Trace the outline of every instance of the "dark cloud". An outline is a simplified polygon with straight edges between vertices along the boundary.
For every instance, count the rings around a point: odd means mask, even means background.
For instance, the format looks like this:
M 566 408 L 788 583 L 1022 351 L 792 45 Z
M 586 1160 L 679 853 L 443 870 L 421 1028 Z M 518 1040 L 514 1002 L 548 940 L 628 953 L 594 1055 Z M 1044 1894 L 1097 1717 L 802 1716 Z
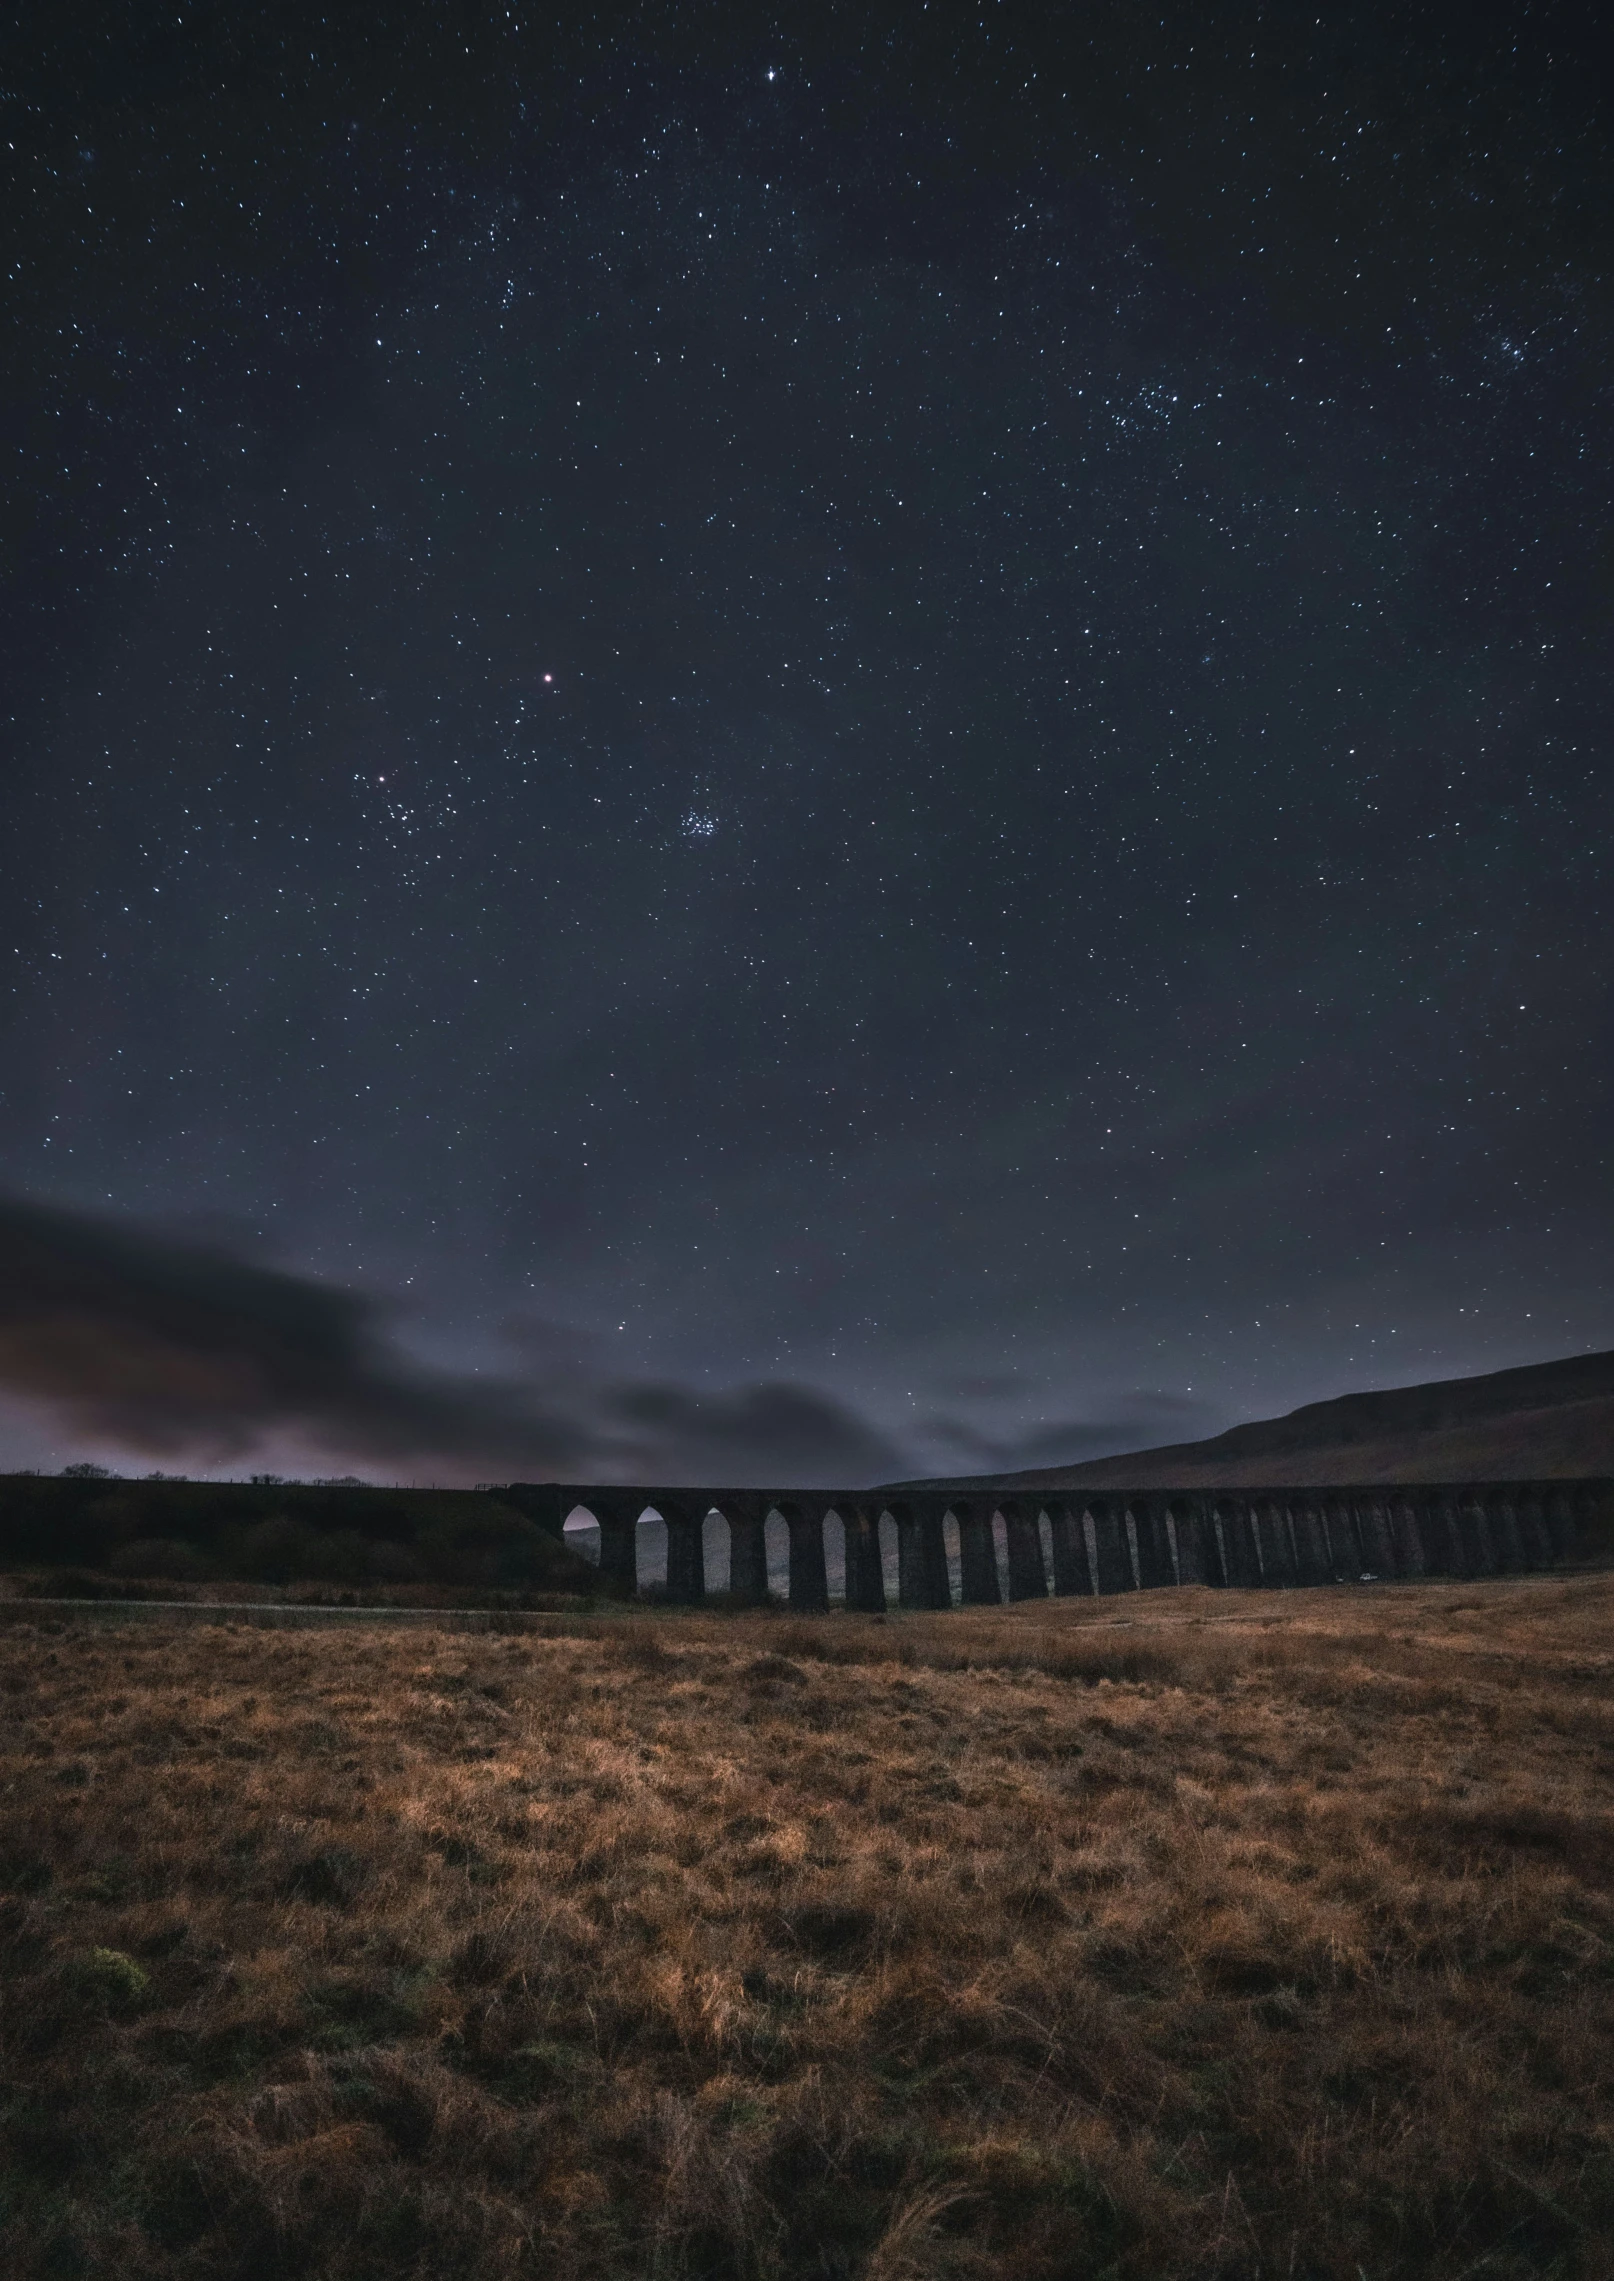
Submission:
M 429 1461 L 441 1471 L 580 1479 L 853 1481 L 897 1463 L 897 1449 L 846 1408 L 811 1388 L 778 1382 L 703 1394 L 671 1384 L 610 1381 L 588 1368 L 586 1355 L 554 1325 L 521 1325 L 530 1378 L 468 1379 L 415 1364 L 389 1336 L 387 1307 L 373 1299 L 245 1260 L 217 1241 L 201 1242 L 16 1199 L 0 1199 L 0 1387 L 49 1408 L 81 1436 L 143 1454 L 215 1465 L 241 1459 L 266 1442 L 286 1439 L 359 1462 Z
M 942 1417 L 928 1419 L 924 1430 L 931 1440 L 957 1455 L 971 1472 L 1012 1472 L 1038 1466 L 1080 1462 L 1091 1458 L 1130 1451 L 1206 1434 L 1222 1421 L 1212 1407 L 1193 1398 L 1141 1390 L 1116 1404 L 1108 1418 L 1068 1420 L 1021 1433 L 990 1433 L 965 1420 Z
M 719 1395 L 702 1395 L 662 1383 L 623 1387 L 611 1394 L 610 1409 L 624 1436 L 642 1435 L 641 1477 L 656 1478 L 661 1467 L 677 1478 L 828 1485 L 863 1482 L 901 1461 L 895 1445 L 849 1409 L 814 1390 L 785 1382 L 746 1386 Z

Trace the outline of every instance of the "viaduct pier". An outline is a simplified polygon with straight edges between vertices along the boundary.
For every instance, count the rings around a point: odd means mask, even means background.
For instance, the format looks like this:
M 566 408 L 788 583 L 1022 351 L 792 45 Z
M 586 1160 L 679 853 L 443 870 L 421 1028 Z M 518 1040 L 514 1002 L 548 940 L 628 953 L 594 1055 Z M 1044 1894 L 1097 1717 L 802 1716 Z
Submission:
M 1614 1515 L 1614 1481 L 1599 1478 L 1478 1483 L 1032 1493 L 635 1487 L 526 1482 L 500 1486 L 499 1497 L 557 1535 L 579 1510 L 599 1525 L 601 1584 L 625 1596 L 638 1590 L 638 1526 L 647 1513 L 660 1517 L 667 1531 L 667 1597 L 683 1605 L 700 1604 L 714 1588 L 739 1605 L 764 1605 L 770 1598 L 767 1534 L 770 1523 L 788 1532 L 788 1600 L 795 1611 L 829 1607 L 826 1527 L 845 1532 L 845 1606 L 858 1612 L 882 1613 L 888 1605 L 886 1552 L 894 1540 L 898 1606 L 929 1611 L 953 1606 L 953 1547 L 963 1605 L 997 1605 L 1005 1596 L 995 1524 L 1003 1525 L 1007 1599 L 1113 1594 L 1165 1586 L 1284 1587 L 1372 1578 L 1473 1577 L 1548 1569 L 1574 1556 L 1590 1523 Z M 706 1571 L 706 1522 L 715 1513 L 728 1527 L 728 1577 L 709 1578 Z

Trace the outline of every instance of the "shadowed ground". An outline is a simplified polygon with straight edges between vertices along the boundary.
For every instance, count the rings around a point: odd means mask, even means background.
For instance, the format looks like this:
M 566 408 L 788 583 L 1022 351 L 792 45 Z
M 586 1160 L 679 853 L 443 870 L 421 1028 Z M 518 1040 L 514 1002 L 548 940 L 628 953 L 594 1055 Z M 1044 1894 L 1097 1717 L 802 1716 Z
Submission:
M 555 1616 L 550 1637 L 10 1629 L 0 1636 L 1 1934 L 0 2223 L 11 2273 L 156 2275 L 1180 2276 L 1601 2275 L 1614 2225 L 1613 1578 L 1587 1576 L 1261 1595 L 1191 1590 L 925 1617 Z

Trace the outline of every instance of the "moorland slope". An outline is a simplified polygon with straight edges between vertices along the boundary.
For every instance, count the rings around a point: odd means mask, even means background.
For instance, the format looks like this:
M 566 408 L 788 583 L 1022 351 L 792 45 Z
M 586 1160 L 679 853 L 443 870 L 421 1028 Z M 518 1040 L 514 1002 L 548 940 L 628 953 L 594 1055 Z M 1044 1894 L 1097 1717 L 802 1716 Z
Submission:
M 1062 1466 L 898 1484 L 892 1487 L 1035 1489 L 1123 1487 L 1219 1488 L 1562 1478 L 1614 1475 L 1614 1354 L 1612 1350 L 1466 1378 L 1351 1394 L 1302 1407 L 1280 1418 L 1242 1424 L 1212 1438 Z

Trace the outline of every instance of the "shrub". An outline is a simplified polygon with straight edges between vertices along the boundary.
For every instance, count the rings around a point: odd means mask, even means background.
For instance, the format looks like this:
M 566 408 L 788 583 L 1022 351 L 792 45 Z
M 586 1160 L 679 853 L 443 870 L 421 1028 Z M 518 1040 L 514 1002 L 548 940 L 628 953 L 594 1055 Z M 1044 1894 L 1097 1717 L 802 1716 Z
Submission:
M 323 1548 L 318 1532 L 287 1514 L 278 1514 L 236 1533 L 228 1548 L 230 1566 L 236 1573 L 264 1582 L 283 1584 L 318 1572 Z
M 104 1578 L 87 1570 L 64 1569 L 29 1578 L 21 1586 L 22 1595 L 32 1598 L 98 1600 L 120 1596 L 117 1587 L 108 1584 Z
M 490 1501 L 484 1510 L 452 1511 L 429 1523 L 416 1537 L 416 1550 L 431 1578 L 472 1587 L 534 1585 L 552 1578 L 556 1564 L 554 1539 L 524 1516 Z
M 97 1947 L 70 1962 L 67 1978 L 74 1991 L 92 2004 L 113 2012 L 127 2012 L 138 2008 L 150 1989 L 150 1975 L 129 1955 L 113 1948 Z
M 404 1580 L 418 1574 L 420 1564 L 406 1548 L 365 1536 L 355 1529 L 322 1529 L 293 1514 L 276 1514 L 234 1535 L 228 1546 L 231 1569 L 246 1577 L 281 1585 L 302 1581 L 355 1585 L 371 1581 Z
M 192 1544 L 177 1539 L 141 1538 L 126 1543 L 112 1553 L 106 1564 L 110 1573 L 121 1577 L 190 1582 L 206 1580 L 219 1574 L 217 1564 Z

